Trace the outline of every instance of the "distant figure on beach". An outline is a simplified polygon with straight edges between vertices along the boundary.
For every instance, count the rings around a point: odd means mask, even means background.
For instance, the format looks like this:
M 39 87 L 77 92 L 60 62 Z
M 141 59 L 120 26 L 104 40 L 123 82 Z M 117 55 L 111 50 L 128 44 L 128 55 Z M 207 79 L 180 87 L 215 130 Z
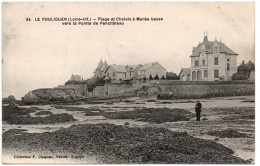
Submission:
M 197 100 L 195 107 L 196 117 L 197 117 L 196 121 L 200 121 L 200 116 L 202 105 L 199 100 L 198 102 Z

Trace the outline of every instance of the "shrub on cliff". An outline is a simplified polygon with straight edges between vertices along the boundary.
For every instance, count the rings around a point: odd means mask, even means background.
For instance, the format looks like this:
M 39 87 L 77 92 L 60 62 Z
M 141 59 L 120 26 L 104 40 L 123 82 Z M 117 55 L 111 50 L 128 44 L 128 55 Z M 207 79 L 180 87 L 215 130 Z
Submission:
M 97 86 L 103 86 L 105 83 L 104 78 L 95 77 L 91 77 L 93 78 L 87 79 L 86 83 L 87 81 L 87 85 L 88 91 L 93 91 L 93 89 Z

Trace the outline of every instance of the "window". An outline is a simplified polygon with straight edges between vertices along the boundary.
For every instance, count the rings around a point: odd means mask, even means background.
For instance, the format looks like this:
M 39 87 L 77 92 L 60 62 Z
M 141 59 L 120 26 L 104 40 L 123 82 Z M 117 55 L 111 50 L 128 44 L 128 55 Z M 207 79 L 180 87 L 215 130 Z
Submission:
M 214 64 L 217 65 L 218 65 L 218 58 L 214 58 Z
M 214 78 L 219 78 L 219 71 L 218 70 L 214 70 Z
M 214 48 L 214 53 L 218 53 L 218 47 L 216 45 Z
M 204 78 L 207 78 L 208 77 L 208 73 L 207 70 L 204 70 Z
M 125 72 L 125 76 L 126 78 L 126 74 Z
M 227 63 L 227 69 L 229 72 L 230 68 L 230 63 Z
M 115 77 L 115 72 L 113 72 L 113 77 Z
M 198 66 L 199 65 L 199 61 L 195 61 L 195 66 Z
M 109 77 L 109 73 L 107 73 L 107 77 Z
M 227 62 L 231 61 L 229 60 L 231 59 L 227 59 Z
M 205 60 L 202 60 L 202 64 L 205 65 Z

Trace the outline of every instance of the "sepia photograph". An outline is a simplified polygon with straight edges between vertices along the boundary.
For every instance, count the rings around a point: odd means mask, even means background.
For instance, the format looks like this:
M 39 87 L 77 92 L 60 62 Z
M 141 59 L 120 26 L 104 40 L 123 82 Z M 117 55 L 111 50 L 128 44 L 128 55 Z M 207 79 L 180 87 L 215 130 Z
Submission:
M 8 164 L 255 164 L 255 2 L 219 2 L 214 2 L 2 2 L 2 164 Z

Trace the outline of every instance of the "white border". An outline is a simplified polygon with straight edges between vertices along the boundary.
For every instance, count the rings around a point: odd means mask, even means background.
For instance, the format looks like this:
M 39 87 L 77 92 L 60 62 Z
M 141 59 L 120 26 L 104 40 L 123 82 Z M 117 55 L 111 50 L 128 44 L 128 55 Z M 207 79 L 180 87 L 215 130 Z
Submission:
M 255 0 L 254 1 L 246 0 L 240 1 L 242 0 L 228 0 L 231 2 L 255 2 L 255 55 L 256 73 L 260 73 L 260 66 L 258 69 L 257 65 L 260 59 L 256 56 L 260 53 L 259 48 L 260 50 L 259 38 L 260 38 L 258 30 L 260 29 L 259 20 L 260 6 L 260 2 Z M 260 75 L 256 75 L 255 83 L 256 87 L 255 92 L 256 92 L 255 97 L 256 100 L 255 109 L 256 114 L 255 123 L 255 165 L 259 164 L 258 154 L 259 146 L 259 141 L 257 141 L 259 137 L 259 125 L 260 123 L 258 122 L 260 114 L 258 113 L 259 103 L 258 97 L 260 90 L 259 86 L 256 86 L 259 84 L 257 84 L 260 78 Z M 3 1 L 1 0 L 1 5 L 0 3 L 1 8 L 1 12 L 0 14 L 2 19 L 2 6 L 2 2 L 121 2 L 124 0 L 118 1 L 120 0 L 83 0 L 79 0 L 75 1 L 69 0 L 41 0 L 27 1 L 11 0 L 7 0 Z M 177 1 L 175 0 L 144 0 L 146 1 L 138 0 L 126 0 L 123 2 L 164 2 Z M 182 0 L 180 1 L 189 2 L 217 2 L 215 1 L 210 1 L 200 0 L 202 1 L 194 0 Z M 1 142 L 0 147 L 1 151 L 0 154 L 1 158 L 1 162 L 0 164 L 3 165 L 2 162 L 2 134 L 0 134 L 0 138 Z M 2 59 L 2 20 L 1 21 L 0 23 L 1 27 L 1 50 L 0 48 L 1 54 L 1 61 Z M 1 79 L 0 88 L 0 93 L 2 97 L 2 81 Z M 2 75 L 2 62 L 0 70 L 0 71 Z M 224 2 L 228 2 L 224 0 L 219 0 L 217 1 Z M 2 120 L 2 113 L 0 113 L 0 117 Z M 1 111 L 2 109 L 2 99 L 1 101 Z M 2 130 L 2 123 L 0 123 L 0 126 Z M 34 166 L 36 164 L 30 164 L 30 165 Z M 19 165 L 17 164 L 13 164 L 14 166 Z M 24 165 L 26 164 L 18 164 L 20 165 Z M 184 165 L 182 164 L 177 164 L 180 165 Z M 192 164 L 195 165 L 199 165 L 197 164 Z M 213 164 L 211 165 L 215 165 L 217 164 Z M 45 164 L 40 164 L 43 165 Z M 53 165 L 55 164 L 50 164 Z

